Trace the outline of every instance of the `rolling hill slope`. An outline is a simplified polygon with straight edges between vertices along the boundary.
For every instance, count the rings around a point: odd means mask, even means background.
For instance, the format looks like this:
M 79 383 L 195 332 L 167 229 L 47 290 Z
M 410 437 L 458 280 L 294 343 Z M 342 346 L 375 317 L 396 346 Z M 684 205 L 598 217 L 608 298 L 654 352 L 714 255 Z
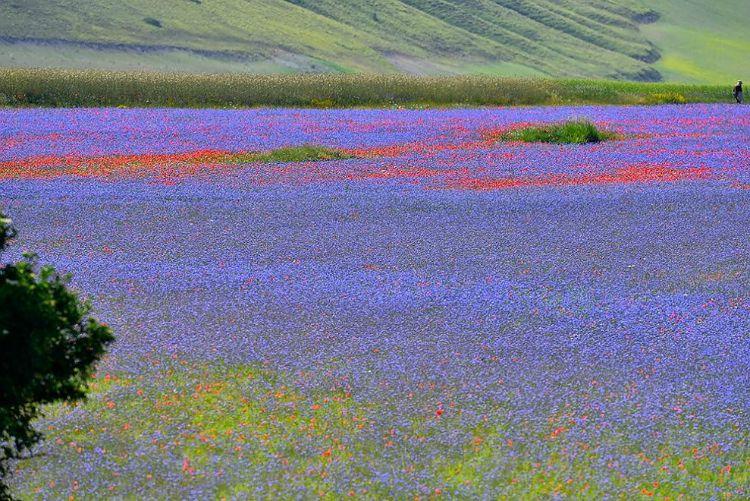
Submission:
M 750 3 L 743 0 L 717 0 L 707 7 L 697 0 L 472 0 L 154 0 L 11 0 L 0 2 L 0 66 L 173 70 L 207 72 L 224 71 L 278 72 L 283 71 L 400 72 L 423 74 L 466 73 L 597 77 L 637 80 L 662 80 L 714 81 L 735 74 L 744 62 L 732 49 L 744 28 L 736 19 L 750 16 Z

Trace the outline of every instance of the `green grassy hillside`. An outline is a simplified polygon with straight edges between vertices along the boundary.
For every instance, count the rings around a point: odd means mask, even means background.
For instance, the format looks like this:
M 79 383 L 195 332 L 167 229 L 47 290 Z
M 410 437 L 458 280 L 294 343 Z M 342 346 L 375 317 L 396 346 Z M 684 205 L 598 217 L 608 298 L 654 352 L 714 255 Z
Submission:
M 738 79 L 750 80 L 750 75 L 742 73 L 750 70 L 750 57 L 748 50 L 750 32 L 747 27 L 750 17 L 750 1 L 716 0 L 710 3 L 703 0 L 654 0 L 651 4 L 663 15 L 660 22 L 642 27 L 642 32 L 659 47 L 663 55 L 654 66 L 663 76 L 664 80 L 679 80 L 689 82 L 730 83 Z
M 707 6 L 696 0 L 437 0 L 135 0 L 13 0 L 0 2 L 0 66 L 159 70 L 201 72 L 249 71 L 262 73 L 308 71 L 365 72 L 432 74 L 466 73 L 566 77 L 599 77 L 620 79 L 714 81 L 734 76 L 744 63 L 741 57 L 730 49 L 743 31 L 739 19 L 750 16 L 750 3 L 745 0 L 717 0 Z

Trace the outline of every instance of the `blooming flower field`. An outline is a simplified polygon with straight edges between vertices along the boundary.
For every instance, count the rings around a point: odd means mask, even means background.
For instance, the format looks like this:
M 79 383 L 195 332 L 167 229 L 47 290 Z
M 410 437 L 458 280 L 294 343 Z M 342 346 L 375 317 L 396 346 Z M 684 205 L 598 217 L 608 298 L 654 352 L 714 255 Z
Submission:
M 748 498 L 750 486 L 750 108 L 718 105 L 404 111 L 400 110 L 0 110 L 0 202 L 22 231 L 11 258 L 27 248 L 74 277 L 73 284 L 92 299 L 98 317 L 112 325 L 118 339 L 94 380 L 90 400 L 79 407 L 51 407 L 39 426 L 48 438 L 35 458 L 19 463 L 11 484 L 16 494 L 27 498 L 182 497 L 465 497 L 531 496 Z M 585 117 L 622 139 L 585 146 L 505 143 L 492 139 L 512 127 Z M 287 164 L 228 162 L 232 155 L 305 144 L 341 149 L 353 159 Z

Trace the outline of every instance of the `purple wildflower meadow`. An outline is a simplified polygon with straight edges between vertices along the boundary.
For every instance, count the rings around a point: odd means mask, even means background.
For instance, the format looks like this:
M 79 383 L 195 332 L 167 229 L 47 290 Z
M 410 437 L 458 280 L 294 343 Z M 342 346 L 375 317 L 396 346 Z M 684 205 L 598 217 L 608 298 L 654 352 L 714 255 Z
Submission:
M 23 496 L 42 498 L 119 496 L 330 497 L 485 497 L 750 496 L 750 138 L 750 111 L 742 107 L 691 105 L 686 106 L 431 110 L 0 110 L 0 202 L 22 231 L 10 257 L 27 248 L 74 277 L 73 285 L 92 299 L 98 317 L 112 326 L 118 339 L 99 371 L 90 402 L 77 408 L 54 407 L 40 427 L 48 437 L 41 456 L 19 464 L 11 485 Z M 523 124 L 548 123 L 582 116 L 621 136 L 615 141 L 583 146 L 496 142 L 496 133 Z M 214 155 L 314 144 L 348 151 L 356 158 L 291 164 L 226 163 Z

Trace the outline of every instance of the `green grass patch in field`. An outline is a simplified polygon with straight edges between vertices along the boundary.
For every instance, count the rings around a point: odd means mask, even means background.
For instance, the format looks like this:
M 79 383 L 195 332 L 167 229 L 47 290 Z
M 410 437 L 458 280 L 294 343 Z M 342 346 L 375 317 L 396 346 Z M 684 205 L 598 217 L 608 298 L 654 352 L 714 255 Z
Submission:
M 286 147 L 264 152 L 250 152 L 228 155 L 225 160 L 228 163 L 289 163 L 310 162 L 340 160 L 354 158 L 353 156 L 341 150 L 325 147 L 313 145 L 302 145 L 304 146 Z
M 618 136 L 612 132 L 599 130 L 593 123 L 585 120 L 576 120 L 566 122 L 540 126 L 525 127 L 511 130 L 502 134 L 499 139 L 505 141 L 516 141 L 534 143 L 577 144 L 598 143 L 603 141 L 616 139 Z

